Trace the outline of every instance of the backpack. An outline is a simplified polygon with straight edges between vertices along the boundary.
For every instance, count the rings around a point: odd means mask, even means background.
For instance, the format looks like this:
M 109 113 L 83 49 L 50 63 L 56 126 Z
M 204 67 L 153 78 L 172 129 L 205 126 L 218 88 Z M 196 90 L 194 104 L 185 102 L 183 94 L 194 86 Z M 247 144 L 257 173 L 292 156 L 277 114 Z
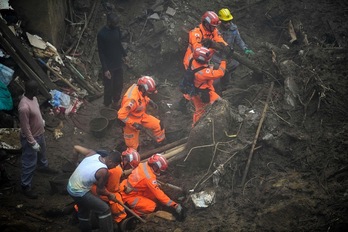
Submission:
M 180 91 L 184 94 L 189 94 L 190 96 L 194 96 L 198 94 L 198 88 L 194 86 L 195 73 L 205 68 L 206 68 L 206 66 L 202 66 L 192 70 L 191 67 L 193 58 L 189 61 L 189 65 L 183 76 L 182 80 L 180 81 L 179 86 Z

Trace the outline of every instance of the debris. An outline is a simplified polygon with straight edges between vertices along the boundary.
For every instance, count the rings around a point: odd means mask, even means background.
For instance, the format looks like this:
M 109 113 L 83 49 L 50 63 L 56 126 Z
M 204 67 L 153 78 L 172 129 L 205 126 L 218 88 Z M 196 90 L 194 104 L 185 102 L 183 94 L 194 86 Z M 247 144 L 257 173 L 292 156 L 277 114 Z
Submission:
M 159 20 L 160 18 L 158 14 L 156 13 L 155 13 L 151 15 L 147 18 L 152 19 Z
M 174 16 L 176 12 L 175 9 L 174 9 L 170 7 L 168 7 L 166 11 L 166 15 L 167 14 L 171 16 Z
M 196 209 L 199 209 L 206 208 L 215 203 L 215 191 L 213 190 L 208 190 L 206 191 L 202 191 L 198 193 L 195 193 L 191 195 L 191 198 L 194 204 Z
M 297 42 L 297 38 L 295 30 L 291 20 L 290 19 L 288 26 L 288 30 L 291 38 L 290 43 L 293 43 Z

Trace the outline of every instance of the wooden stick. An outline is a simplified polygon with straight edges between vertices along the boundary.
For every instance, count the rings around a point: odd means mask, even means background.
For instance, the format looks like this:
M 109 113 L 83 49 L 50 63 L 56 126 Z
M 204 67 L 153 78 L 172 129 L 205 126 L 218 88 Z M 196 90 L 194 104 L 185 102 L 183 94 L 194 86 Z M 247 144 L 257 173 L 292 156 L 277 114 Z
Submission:
M 290 19 L 288 26 L 289 33 L 291 38 L 290 43 L 293 43 L 297 41 L 297 38 L 295 30 L 291 20 Z
M 268 108 L 268 103 L 271 97 L 271 94 L 274 86 L 274 82 L 272 82 L 270 87 L 268 93 L 267 99 L 264 107 L 260 121 L 255 135 L 251 150 L 250 151 L 249 156 L 245 170 L 243 175 L 242 182 L 242 186 L 244 186 L 246 177 L 248 172 L 253 154 L 255 147 L 263 122 L 265 118 L 266 113 Z
M 185 138 L 178 140 L 169 144 L 164 145 L 164 146 L 157 148 L 154 149 L 143 153 L 142 155 L 141 153 L 141 158 L 144 159 L 148 158 L 152 155 L 158 153 L 160 153 L 167 150 L 171 149 L 180 145 L 187 142 L 188 138 L 189 137 L 185 137 Z
M 73 85 L 65 78 L 56 71 L 42 60 L 41 58 L 38 58 L 39 62 L 42 64 L 49 70 L 57 77 L 65 83 L 74 90 L 78 93 L 79 93 L 79 90 Z

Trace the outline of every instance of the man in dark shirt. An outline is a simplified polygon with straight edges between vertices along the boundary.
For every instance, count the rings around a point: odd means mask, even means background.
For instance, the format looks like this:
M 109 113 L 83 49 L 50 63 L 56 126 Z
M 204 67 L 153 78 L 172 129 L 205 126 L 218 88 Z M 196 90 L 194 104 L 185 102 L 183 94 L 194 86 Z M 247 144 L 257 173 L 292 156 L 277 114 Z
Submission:
M 107 24 L 99 31 L 97 36 L 98 48 L 99 56 L 103 71 L 104 97 L 104 105 L 108 107 L 112 104 L 112 107 L 116 108 L 120 99 L 123 86 L 123 72 L 122 65 L 124 60 L 127 60 L 127 55 L 121 43 L 121 38 L 122 34 L 118 25 L 119 20 L 118 16 L 114 13 L 109 13 L 107 16 Z

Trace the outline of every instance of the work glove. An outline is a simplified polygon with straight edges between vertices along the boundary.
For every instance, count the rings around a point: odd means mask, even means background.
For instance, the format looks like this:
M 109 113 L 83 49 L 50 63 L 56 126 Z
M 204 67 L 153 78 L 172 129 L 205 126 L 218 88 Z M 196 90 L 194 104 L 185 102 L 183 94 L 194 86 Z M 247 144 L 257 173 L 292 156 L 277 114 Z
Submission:
M 32 148 L 37 152 L 39 152 L 41 148 L 39 144 L 36 142 L 34 142 L 36 143 L 32 145 Z
M 209 48 L 212 46 L 213 42 L 211 39 L 207 38 L 206 38 L 202 40 L 201 43 L 204 47 Z
M 158 109 L 158 105 L 152 100 L 150 99 L 149 103 L 151 107 L 157 110 Z
M 42 122 L 43 120 L 43 125 L 45 128 L 45 120 L 43 118 Z
M 143 130 L 144 128 L 141 124 L 137 123 L 133 123 L 132 125 L 135 129 L 139 130 Z
M 181 213 L 183 209 L 182 206 L 179 204 L 178 203 L 175 209 L 178 214 L 182 214 Z
M 254 55 L 255 53 L 250 49 L 245 49 L 244 52 L 246 55 Z
M 175 207 L 175 212 L 176 212 L 175 214 L 176 220 L 180 221 L 184 221 L 186 217 L 186 209 L 179 204 L 178 203 Z

